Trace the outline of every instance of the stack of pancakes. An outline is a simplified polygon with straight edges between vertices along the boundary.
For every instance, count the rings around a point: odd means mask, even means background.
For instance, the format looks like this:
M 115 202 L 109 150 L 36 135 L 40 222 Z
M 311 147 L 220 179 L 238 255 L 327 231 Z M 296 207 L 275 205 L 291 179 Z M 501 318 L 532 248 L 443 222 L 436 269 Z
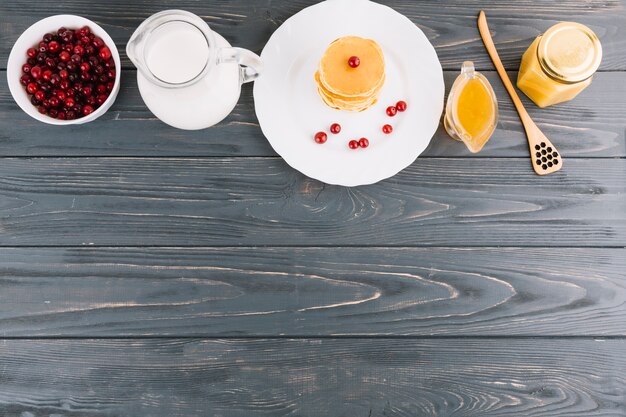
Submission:
M 320 62 L 319 67 L 315 75 L 319 93 L 324 102 L 330 107 L 337 109 L 357 112 L 365 110 L 376 102 L 385 81 L 385 64 L 383 52 L 380 47 L 375 41 L 354 36 L 346 36 L 333 41 L 325 52 Z M 348 62 L 352 56 L 359 57 L 360 63 L 356 68 L 352 68 Z

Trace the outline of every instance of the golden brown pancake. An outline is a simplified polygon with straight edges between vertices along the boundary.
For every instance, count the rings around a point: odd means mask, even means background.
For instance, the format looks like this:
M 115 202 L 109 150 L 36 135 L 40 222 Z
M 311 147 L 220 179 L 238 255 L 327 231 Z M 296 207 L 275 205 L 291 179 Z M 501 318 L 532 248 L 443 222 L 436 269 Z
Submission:
M 327 48 L 320 62 L 319 68 L 315 75 L 315 79 L 318 85 L 318 91 L 324 102 L 330 107 L 350 111 L 362 111 L 375 103 L 385 81 L 385 67 L 384 56 L 380 47 L 375 41 L 353 36 L 347 36 L 336 40 Z M 355 68 L 349 67 L 348 60 L 353 56 L 358 56 L 361 65 Z

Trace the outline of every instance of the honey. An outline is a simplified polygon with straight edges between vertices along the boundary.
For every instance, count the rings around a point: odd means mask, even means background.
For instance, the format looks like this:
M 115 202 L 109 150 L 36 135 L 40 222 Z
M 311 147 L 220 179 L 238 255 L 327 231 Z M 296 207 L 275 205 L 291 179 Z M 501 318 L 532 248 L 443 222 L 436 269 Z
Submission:
M 495 129 L 498 113 L 497 101 L 488 80 L 481 74 L 475 71 L 472 62 L 467 61 L 463 63 L 461 75 L 456 79 L 449 95 L 446 107 L 446 115 L 444 119 L 444 125 L 448 133 L 452 138 L 464 142 L 470 151 L 474 153 L 479 152 L 487 142 Z
M 572 22 L 562 22 L 553 26 L 542 35 L 535 39 L 524 54 L 518 74 L 517 85 L 532 101 L 541 108 L 573 99 L 591 83 L 592 76 L 600 65 L 602 50 L 599 40 L 593 31 L 584 25 Z

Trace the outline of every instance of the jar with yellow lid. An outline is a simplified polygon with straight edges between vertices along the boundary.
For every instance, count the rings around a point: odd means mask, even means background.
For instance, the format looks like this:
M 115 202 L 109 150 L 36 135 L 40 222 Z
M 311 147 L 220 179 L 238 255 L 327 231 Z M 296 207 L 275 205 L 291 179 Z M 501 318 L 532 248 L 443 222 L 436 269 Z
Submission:
M 573 99 L 577 95 L 591 83 L 592 76 L 599 67 L 602 56 L 602 49 L 599 39 L 591 29 L 584 25 L 573 22 L 561 22 L 548 29 L 544 34 L 537 37 L 523 55 L 517 81 L 517 87 L 541 108 Z

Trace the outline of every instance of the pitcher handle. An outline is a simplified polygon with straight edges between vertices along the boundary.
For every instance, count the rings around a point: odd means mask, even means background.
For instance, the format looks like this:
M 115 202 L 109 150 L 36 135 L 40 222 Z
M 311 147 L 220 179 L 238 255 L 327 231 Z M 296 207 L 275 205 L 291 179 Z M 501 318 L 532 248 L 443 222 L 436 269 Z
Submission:
M 263 67 L 263 63 L 258 55 L 246 49 L 235 47 L 226 47 L 220 49 L 218 63 L 229 62 L 236 62 L 240 67 L 240 82 L 243 84 L 255 80 L 261 74 Z

